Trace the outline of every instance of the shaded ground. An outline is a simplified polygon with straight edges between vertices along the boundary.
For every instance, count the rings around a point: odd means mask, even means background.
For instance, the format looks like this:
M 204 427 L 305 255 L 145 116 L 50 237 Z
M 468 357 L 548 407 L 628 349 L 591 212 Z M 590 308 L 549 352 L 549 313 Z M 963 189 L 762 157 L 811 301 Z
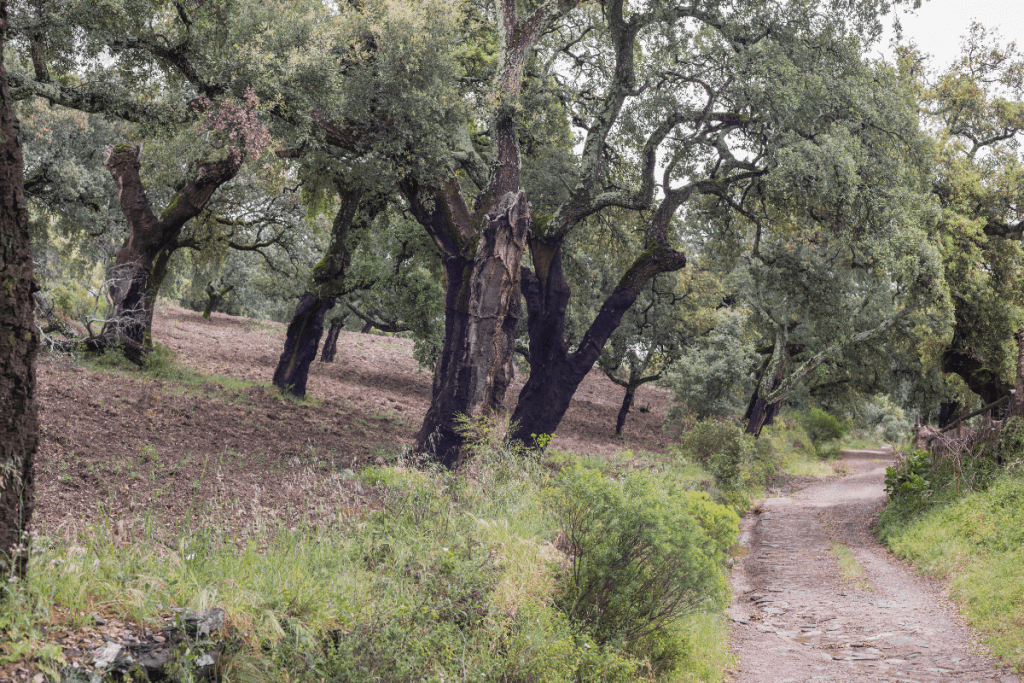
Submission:
M 409 443 L 428 407 L 432 377 L 416 367 L 410 340 L 342 332 L 335 364 L 314 363 L 308 387 L 309 401 L 298 403 L 284 399 L 268 384 L 284 342 L 284 325 L 218 314 L 205 321 L 199 313 L 161 305 L 154 320 L 154 338 L 174 351 L 180 364 L 225 379 L 189 384 L 156 380 L 131 371 L 111 373 L 78 366 L 63 357 L 40 358 L 38 397 L 43 437 L 37 462 L 38 506 L 33 526 L 49 535 L 68 536 L 85 524 L 100 520 L 128 537 L 138 528 L 175 527 L 182 523 L 223 524 L 242 529 L 268 516 L 294 522 L 348 514 L 366 502 L 361 488 L 346 469 L 393 456 Z M 661 429 L 669 400 L 664 390 L 642 386 L 621 438 L 614 436 L 614 425 L 623 391 L 596 370 L 583 382 L 551 447 L 603 456 L 628 449 L 658 452 L 668 443 Z M 507 394 L 513 403 L 522 386 L 522 377 Z
M 740 660 L 734 683 L 777 683 L 889 681 L 961 683 L 991 681 L 1018 683 L 1020 679 L 983 654 L 974 633 L 962 623 L 954 607 L 945 600 L 941 587 L 916 575 L 890 554 L 869 532 L 884 502 L 884 468 L 895 459 L 890 451 L 847 451 L 842 455 L 852 475 L 841 479 L 811 485 L 787 497 L 768 498 L 740 524 L 750 553 L 735 569 L 733 579 L 734 601 L 728 612 L 735 622 L 733 650 Z M 860 576 L 842 573 L 837 562 L 836 545 L 847 548 L 863 570 Z

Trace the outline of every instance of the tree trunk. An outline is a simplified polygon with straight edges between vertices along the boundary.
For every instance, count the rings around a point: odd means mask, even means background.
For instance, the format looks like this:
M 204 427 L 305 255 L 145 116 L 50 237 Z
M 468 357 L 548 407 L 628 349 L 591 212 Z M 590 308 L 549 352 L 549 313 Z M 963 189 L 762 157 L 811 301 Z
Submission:
M 773 424 L 775 415 L 779 412 L 781 400 L 769 403 L 760 395 L 761 380 L 770 365 L 771 358 L 768 358 L 758 374 L 754 389 L 744 418 L 747 422 L 745 433 L 758 437 L 763 427 Z M 773 391 L 779 386 L 784 375 L 788 360 L 779 365 L 772 387 Z
M 386 197 L 358 188 L 340 188 L 341 202 L 332 226 L 331 241 L 324 258 L 314 267 L 307 290 L 300 299 L 296 312 L 288 328 L 285 345 L 273 377 L 273 384 L 282 391 L 300 398 L 304 396 L 310 366 L 315 357 L 322 334 L 325 314 L 334 306 L 336 297 L 344 293 L 346 272 L 350 263 L 354 243 L 369 226 L 377 215 L 386 205 Z
M 369 321 L 365 321 L 363 326 L 359 332 L 363 334 L 368 334 L 372 331 L 373 327 L 373 323 Z
M 628 270 L 616 288 L 606 300 L 575 351 L 570 354 L 564 335 L 566 313 L 571 292 L 565 279 L 562 267 L 561 239 L 550 243 L 534 237 L 529 242 L 536 272 L 523 268 L 522 289 L 527 305 L 530 346 L 530 376 L 520 394 L 512 420 L 515 428 L 508 438 L 536 449 L 546 442 L 543 437 L 553 435 L 565 413 L 577 388 L 597 361 L 605 344 L 643 288 L 657 274 L 678 270 L 686 265 L 685 255 L 666 246 L 657 244 L 646 250 Z
M 1006 395 L 1013 386 L 1000 378 L 998 373 L 992 370 L 986 362 L 972 351 L 970 344 L 964 337 L 962 330 L 963 323 L 957 320 L 951 343 L 941 356 L 941 371 L 954 373 L 962 378 L 970 390 L 982 398 L 983 404 L 989 404 Z
M 321 357 L 321 362 L 333 362 L 335 358 L 336 352 L 337 342 L 344 323 L 344 318 L 335 318 L 329 329 L 328 334 L 323 346 Z
M 435 372 L 431 404 L 416 438 L 418 451 L 429 453 L 437 462 L 452 468 L 458 463 L 462 442 L 457 430 L 457 416 L 485 415 L 500 411 L 511 376 L 515 327 L 521 314 L 520 291 L 521 262 L 530 223 L 530 206 L 521 192 L 505 194 L 494 213 L 487 216 L 475 252 L 469 257 L 450 253 L 444 259 L 445 285 L 445 337 Z
M 213 283 L 209 283 L 206 288 L 206 292 L 208 297 L 208 301 L 202 315 L 205 319 L 209 319 L 213 312 L 215 312 L 219 304 L 227 294 L 234 290 L 234 285 L 227 285 L 218 289 L 213 287 Z
M 110 278 L 109 291 L 112 304 L 99 339 L 85 345 L 88 350 L 100 350 L 114 346 L 122 346 L 131 350 L 128 357 L 142 359 L 141 349 L 147 342 L 147 330 L 151 329 L 153 304 L 172 251 L 168 248 L 176 239 L 187 222 L 202 211 L 218 188 L 236 176 L 244 159 L 240 151 L 230 150 L 220 161 L 199 163 L 193 178 L 185 182 L 159 217 L 153 212 L 140 177 L 141 149 L 137 146 L 124 144 L 106 148 L 108 155 L 105 164 L 117 185 L 120 203 L 129 227 L 129 236 L 118 250 Z M 155 276 L 154 284 L 149 284 L 151 274 Z
M 617 417 L 616 426 L 616 435 L 621 436 L 626 418 L 634 399 L 635 388 L 627 388 L 620 410 Z
M 309 292 L 305 292 L 300 299 L 295 314 L 287 329 L 285 346 L 273 378 L 273 384 L 282 391 L 302 398 L 305 394 L 310 364 L 315 358 L 320 339 L 323 332 L 323 323 L 325 315 L 334 305 L 334 299 L 322 299 Z
M 0 2 L 0 125 L 3 137 L 2 155 L 0 159 L 0 301 L 0 577 L 11 576 L 22 579 L 26 577 L 29 553 L 28 527 L 35 505 L 34 461 L 38 440 L 38 422 L 35 398 L 35 361 L 38 339 L 33 317 L 35 285 L 26 210 L 23 195 L 23 161 L 18 135 L 18 123 L 13 111 L 3 60 L 3 50 L 7 28 L 7 2 Z M 0 599 L 7 592 L 0 589 Z

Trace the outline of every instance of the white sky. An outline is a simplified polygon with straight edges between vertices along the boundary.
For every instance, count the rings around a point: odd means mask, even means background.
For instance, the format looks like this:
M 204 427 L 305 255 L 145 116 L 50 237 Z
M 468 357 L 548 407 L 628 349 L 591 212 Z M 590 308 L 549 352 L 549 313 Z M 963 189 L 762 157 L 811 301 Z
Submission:
M 932 68 L 941 68 L 949 64 L 959 52 L 962 38 L 966 33 L 972 20 L 976 20 L 989 29 L 997 29 L 1003 43 L 1015 40 L 1019 49 L 1024 50 L 1024 2 L 1020 0 L 925 0 L 918 11 L 899 10 L 905 41 L 911 40 L 924 52 L 933 55 Z M 878 46 L 871 51 L 872 56 L 883 55 L 890 60 L 892 53 L 888 45 L 893 33 L 889 29 Z M 882 20 L 891 26 L 891 15 Z

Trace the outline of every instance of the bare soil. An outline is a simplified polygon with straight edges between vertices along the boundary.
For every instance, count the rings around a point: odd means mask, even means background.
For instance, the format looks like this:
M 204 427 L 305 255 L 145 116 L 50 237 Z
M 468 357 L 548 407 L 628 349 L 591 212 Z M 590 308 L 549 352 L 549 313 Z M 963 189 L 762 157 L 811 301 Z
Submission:
M 37 508 L 33 526 L 49 535 L 70 536 L 84 525 L 101 521 L 127 535 L 144 525 L 175 529 L 184 524 L 221 522 L 243 528 L 269 515 L 293 523 L 340 515 L 367 503 L 360 486 L 344 471 L 391 457 L 410 444 L 430 401 L 432 375 L 416 366 L 410 339 L 341 332 L 336 363 L 313 363 L 308 386 L 308 401 L 296 402 L 282 398 L 269 383 L 283 345 L 285 325 L 217 314 L 207 321 L 197 313 L 168 305 L 156 310 L 153 339 L 174 351 L 178 362 L 201 373 L 246 381 L 241 383 L 211 381 L 190 386 L 155 380 L 141 373 L 97 371 L 58 356 L 41 357 L 38 376 L 42 440 L 37 462 Z M 642 386 L 621 438 L 614 435 L 614 424 L 624 391 L 595 369 L 583 382 L 551 446 L 568 451 L 606 456 L 629 449 L 660 453 L 669 441 L 662 428 L 670 398 L 666 390 Z M 522 377 L 509 390 L 510 411 L 522 385 Z
M 728 611 L 734 622 L 733 649 L 739 660 L 734 683 L 837 683 L 871 681 L 968 683 L 986 681 L 1019 683 L 1019 678 L 985 655 L 975 636 L 945 597 L 941 586 L 912 572 L 877 541 L 870 531 L 884 503 L 884 470 L 895 458 L 890 450 L 844 451 L 849 477 L 813 484 L 784 497 L 767 498 L 741 522 L 741 539 L 750 550 L 733 574 L 734 600 Z M 841 572 L 834 547 L 838 544 L 850 550 L 864 572 L 859 577 Z

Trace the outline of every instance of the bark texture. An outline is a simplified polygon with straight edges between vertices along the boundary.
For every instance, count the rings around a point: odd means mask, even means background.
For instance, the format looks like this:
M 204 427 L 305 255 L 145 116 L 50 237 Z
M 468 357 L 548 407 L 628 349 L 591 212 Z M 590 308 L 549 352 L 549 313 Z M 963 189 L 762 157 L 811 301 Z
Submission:
M 457 431 L 457 417 L 495 413 L 500 410 L 512 375 L 512 356 L 515 327 L 521 312 L 520 293 L 521 262 L 530 225 L 530 205 L 521 191 L 505 193 L 493 214 L 487 214 L 474 251 L 466 254 L 442 238 L 445 276 L 445 340 L 435 371 L 431 404 L 416 438 L 418 449 L 449 468 L 458 463 L 462 441 Z M 421 223 L 431 223 L 430 214 L 444 209 L 435 205 L 431 213 L 416 203 Z
M 973 393 L 979 395 L 985 404 L 991 403 L 1006 395 L 1013 386 L 1009 383 L 1002 380 L 997 372 L 989 368 L 984 360 L 974 352 L 962 333 L 960 321 L 958 321 L 949 347 L 941 357 L 941 371 L 954 373 L 961 377 Z
M 240 151 L 229 150 L 222 160 L 198 163 L 190 177 L 171 200 L 159 217 L 153 212 L 140 176 L 141 150 L 137 145 L 122 145 L 108 148 L 106 166 L 117 185 L 120 205 L 129 227 L 129 235 L 117 252 L 109 288 L 112 307 L 101 337 L 130 346 L 141 347 L 146 340 L 146 331 L 151 320 L 151 311 L 156 292 L 146 287 L 154 265 L 161 252 L 176 239 L 187 222 L 199 214 L 206 206 L 217 189 L 235 177 L 242 166 L 243 156 Z M 166 271 L 168 255 L 158 264 L 161 270 Z
M 38 338 L 33 318 L 35 286 L 25 203 L 23 197 L 23 160 L 18 136 L 19 126 L 14 114 L 3 61 L 3 49 L 7 28 L 6 2 L 0 2 L 0 125 L 3 137 L 0 155 L 0 578 L 11 574 L 22 579 L 26 576 L 28 560 L 27 528 L 34 508 L 35 494 L 33 469 L 38 437 L 37 406 L 35 400 L 35 360 Z
M 321 355 L 321 362 L 333 362 L 335 358 L 338 339 L 343 326 L 343 319 L 335 319 L 332 323 L 328 331 L 327 337 L 324 343 Z
M 634 400 L 635 389 L 628 389 L 627 387 L 620 410 L 617 416 L 616 425 L 616 435 L 621 435 L 626 418 Z
M 508 439 L 521 442 L 531 448 L 539 448 L 545 441 L 544 436 L 554 434 L 563 417 L 577 388 L 598 359 L 605 344 L 645 285 L 658 274 L 684 268 L 686 261 L 685 255 L 666 246 L 660 240 L 643 252 L 604 303 L 576 349 L 571 353 L 565 340 L 565 317 L 571 292 L 563 273 L 561 240 L 550 242 L 534 237 L 529 242 L 535 270 L 523 268 L 522 289 L 527 305 L 527 324 L 530 342 L 530 376 L 521 392 L 512 420 L 514 427 Z

